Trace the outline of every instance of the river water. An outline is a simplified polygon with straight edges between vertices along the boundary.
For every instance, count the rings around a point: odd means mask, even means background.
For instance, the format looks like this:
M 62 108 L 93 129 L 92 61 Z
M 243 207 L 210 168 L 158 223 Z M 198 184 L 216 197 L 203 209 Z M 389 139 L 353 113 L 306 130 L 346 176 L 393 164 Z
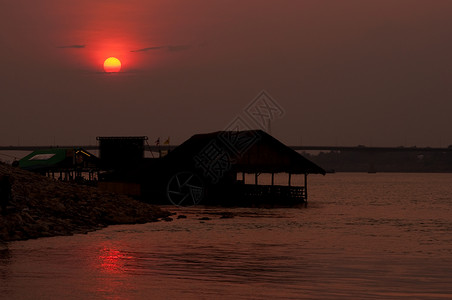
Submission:
M 82 235 L 13 242 L 0 249 L 0 299 L 452 299 L 452 174 L 378 174 L 338 173 L 325 176 L 309 176 L 310 203 L 307 208 L 279 209 L 233 208 L 167 208 L 177 214 L 172 222 L 161 222 L 138 225 L 111 226 L 103 230 Z M 184 215 L 188 218 L 176 219 L 177 215 Z M 235 217 L 224 219 L 223 215 Z

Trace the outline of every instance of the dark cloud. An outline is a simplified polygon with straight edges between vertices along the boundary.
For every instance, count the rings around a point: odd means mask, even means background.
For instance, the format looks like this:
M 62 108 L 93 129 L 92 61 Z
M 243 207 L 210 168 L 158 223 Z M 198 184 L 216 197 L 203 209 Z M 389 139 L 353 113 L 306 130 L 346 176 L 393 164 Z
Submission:
M 73 44 L 75 45 L 70 45 L 58 46 L 56 47 L 61 49 L 68 48 L 74 48 L 76 49 L 85 48 L 85 45 Z
M 170 52 L 182 51 L 187 50 L 190 48 L 190 45 L 170 45 L 166 46 L 158 46 L 150 47 L 134 50 L 130 51 L 133 52 L 145 52 L 149 51 L 165 49 Z
M 156 46 L 154 47 L 149 47 L 135 50 L 129 51 L 132 52 L 144 52 L 149 51 L 162 49 L 167 47 L 163 46 Z

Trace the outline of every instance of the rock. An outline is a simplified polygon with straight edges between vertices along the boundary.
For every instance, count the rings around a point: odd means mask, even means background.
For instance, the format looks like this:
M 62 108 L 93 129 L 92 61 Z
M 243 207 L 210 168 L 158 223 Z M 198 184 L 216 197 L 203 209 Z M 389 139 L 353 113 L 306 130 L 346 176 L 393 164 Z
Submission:
M 185 215 L 178 215 L 177 219 L 185 219 L 188 217 Z
M 28 212 L 23 211 L 21 215 L 22 215 L 22 219 L 27 223 L 33 223 L 35 222 L 34 218 L 27 213 Z
M 54 198 L 50 200 L 53 204 L 52 209 L 56 212 L 65 212 L 66 210 L 66 209 L 65 205 L 56 198 Z
M 9 210 L 7 215 L 0 215 L 0 241 L 8 241 L 59 235 L 70 235 L 76 233 L 84 233 L 102 228 L 112 224 L 126 224 L 152 222 L 168 217 L 170 213 L 152 205 L 138 201 L 129 197 L 100 191 L 97 188 L 62 182 L 0 163 L 0 175 L 7 174 L 13 178 L 12 194 L 14 199 L 9 203 L 15 207 Z M 165 221 L 173 220 L 170 218 Z

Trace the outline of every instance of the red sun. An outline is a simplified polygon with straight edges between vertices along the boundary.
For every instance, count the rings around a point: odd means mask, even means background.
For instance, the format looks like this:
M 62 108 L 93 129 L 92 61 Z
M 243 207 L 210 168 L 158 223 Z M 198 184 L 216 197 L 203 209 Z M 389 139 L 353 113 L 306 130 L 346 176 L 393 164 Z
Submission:
M 108 73 L 110 73 L 119 72 L 121 68 L 121 64 L 120 60 L 114 57 L 108 57 L 104 62 L 104 71 Z

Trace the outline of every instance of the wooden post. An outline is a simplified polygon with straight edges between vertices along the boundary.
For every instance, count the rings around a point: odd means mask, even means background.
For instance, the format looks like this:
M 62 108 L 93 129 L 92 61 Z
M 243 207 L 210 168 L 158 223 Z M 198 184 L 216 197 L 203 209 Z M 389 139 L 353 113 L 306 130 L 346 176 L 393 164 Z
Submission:
M 308 174 L 306 172 L 304 175 L 304 181 L 305 181 L 304 185 L 305 201 L 307 205 L 308 197 L 308 187 L 307 178 Z
M 242 172 L 242 179 L 244 185 L 245 183 L 245 172 Z
M 272 171 L 271 183 L 272 187 L 274 184 L 274 174 Z
M 291 186 L 291 175 L 293 174 L 289 173 L 288 187 L 289 186 Z

